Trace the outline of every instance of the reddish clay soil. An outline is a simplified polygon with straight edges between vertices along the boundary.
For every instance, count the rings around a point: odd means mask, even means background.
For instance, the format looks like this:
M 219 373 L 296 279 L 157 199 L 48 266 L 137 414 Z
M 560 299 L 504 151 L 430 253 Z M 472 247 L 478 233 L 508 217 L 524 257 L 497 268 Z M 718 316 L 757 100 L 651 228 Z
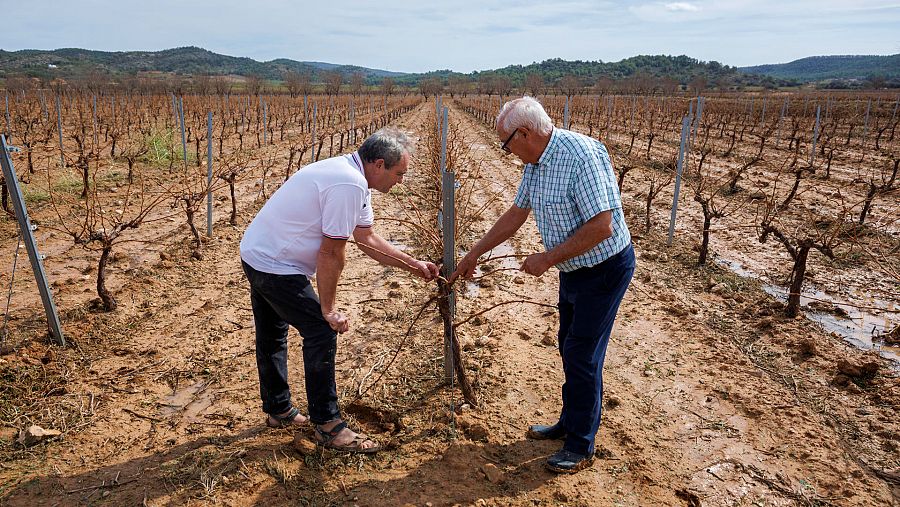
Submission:
M 362 506 L 443 505 L 549 506 L 666 505 L 899 505 L 900 461 L 897 408 L 900 386 L 897 372 L 885 359 L 859 350 L 807 320 L 782 318 L 779 304 L 762 291 L 759 283 L 716 266 L 696 268 L 695 237 L 683 230 L 674 246 L 666 248 L 663 227 L 642 234 L 643 203 L 628 185 L 624 198 L 639 264 L 619 314 L 604 369 L 605 401 L 595 463 L 577 475 L 559 476 L 543 470 L 542 461 L 561 444 L 524 439 L 528 424 L 552 422 L 558 412 L 562 372 L 555 344 L 556 311 L 529 303 L 500 306 L 459 327 L 466 367 L 478 395 L 479 406 L 462 405 L 460 391 L 441 382 L 443 326 L 433 305 L 407 330 L 436 287 L 396 269 L 381 267 L 352 245 L 337 297 L 352 319 L 352 331 L 340 337 L 337 369 L 342 407 L 351 420 L 386 446 L 374 457 L 351 456 L 315 448 L 310 428 L 300 432 L 266 429 L 259 403 L 249 298 L 238 255 L 240 235 L 262 203 L 249 179 L 242 188 L 239 226 L 220 220 L 201 260 L 191 260 L 188 242 L 169 240 L 162 252 L 143 245 L 123 248 L 112 268 L 111 286 L 121 305 L 114 313 L 89 311 L 93 291 L 92 257 L 46 233 L 38 238 L 55 254 L 47 260 L 48 272 L 57 274 L 57 298 L 72 347 L 60 350 L 41 335 L 40 305 L 28 304 L 29 282 L 18 283 L 13 324 L 21 345 L 0 355 L 3 414 L 0 504 L 12 506 L 61 505 L 358 505 Z M 450 110 L 470 155 L 461 178 L 480 170 L 481 178 L 470 178 L 474 202 L 486 208 L 461 246 L 473 242 L 510 203 L 522 166 L 493 147 L 494 134 L 456 108 Z M 555 269 L 536 279 L 507 268 L 510 262 L 497 260 L 480 270 L 485 276 L 461 289 L 457 318 L 515 299 L 554 305 L 558 286 Z M 17 431 L 32 423 L 63 431 L 62 437 L 24 449 L 13 443 Z M 542 248 L 531 219 L 499 254 L 528 254 Z M 398 222 L 376 219 L 376 231 L 416 253 L 420 240 Z M 305 407 L 299 337 L 292 330 L 290 371 L 296 403 Z M 403 217 L 406 201 L 401 190 L 375 197 L 376 217 Z M 418 137 L 429 127 L 433 104 L 426 103 L 400 120 L 399 125 Z M 423 184 L 426 150 L 418 150 L 406 184 L 414 189 Z M 188 238 L 183 226 L 156 224 L 141 234 Z M 2 221 L 2 252 L 12 252 L 16 233 L 11 220 Z M 713 249 L 736 244 L 725 234 L 713 236 Z M 228 202 L 217 203 L 217 217 L 225 217 Z M 874 361 L 876 372 L 859 366 Z

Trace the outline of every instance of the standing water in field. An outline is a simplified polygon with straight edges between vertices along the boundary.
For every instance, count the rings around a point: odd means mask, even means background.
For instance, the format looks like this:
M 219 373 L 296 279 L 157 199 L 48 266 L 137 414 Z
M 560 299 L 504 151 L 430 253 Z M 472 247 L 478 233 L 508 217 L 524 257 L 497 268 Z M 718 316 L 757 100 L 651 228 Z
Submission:
M 805 283 L 801 301 L 802 312 L 807 318 L 821 325 L 826 331 L 839 336 L 863 350 L 876 350 L 882 356 L 900 364 L 900 347 L 884 346 L 877 336 L 890 330 L 899 323 L 896 319 L 891 319 L 891 312 L 898 309 L 897 303 L 884 301 L 863 293 L 859 299 L 865 302 L 866 309 L 861 309 L 847 302 L 830 295 L 816 288 L 810 283 Z M 739 262 L 723 258 L 717 258 L 716 263 L 727 268 L 741 277 L 765 280 L 765 278 L 748 269 Z M 765 292 L 780 301 L 787 301 L 788 290 L 784 287 L 765 282 L 761 285 Z

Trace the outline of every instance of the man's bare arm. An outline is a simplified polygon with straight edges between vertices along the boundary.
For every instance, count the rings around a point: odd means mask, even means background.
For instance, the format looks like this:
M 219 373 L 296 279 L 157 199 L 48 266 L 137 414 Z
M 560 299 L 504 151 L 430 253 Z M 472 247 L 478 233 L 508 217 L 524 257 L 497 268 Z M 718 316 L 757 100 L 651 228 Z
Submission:
M 612 210 L 607 210 L 596 215 L 581 226 L 567 240 L 548 251 L 531 255 L 524 262 L 521 269 L 527 273 L 540 277 L 549 267 L 573 258 L 586 252 L 601 242 L 611 237 L 613 233 L 612 222 Z
M 479 257 L 486 252 L 494 248 L 511 237 L 525 222 L 530 212 L 530 208 L 520 208 L 513 205 L 502 215 L 481 240 L 477 242 L 458 264 L 457 269 L 450 277 L 451 284 L 458 277 L 470 278 L 473 274 Z
M 362 251 L 379 263 L 401 268 L 427 280 L 433 279 L 438 273 L 437 267 L 432 263 L 418 260 L 403 252 L 368 227 L 358 227 L 353 231 L 354 238 Z
M 317 257 L 317 270 L 316 279 L 322 313 L 333 329 L 338 332 L 346 332 L 349 328 L 349 319 L 335 311 L 337 286 L 345 261 L 346 240 L 332 239 L 324 236 Z

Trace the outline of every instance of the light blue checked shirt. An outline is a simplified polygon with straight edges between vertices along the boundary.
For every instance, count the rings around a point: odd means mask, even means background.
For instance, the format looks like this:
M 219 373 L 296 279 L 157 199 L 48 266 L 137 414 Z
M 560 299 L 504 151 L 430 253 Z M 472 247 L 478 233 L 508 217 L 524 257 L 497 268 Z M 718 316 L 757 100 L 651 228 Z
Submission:
M 557 269 L 565 272 L 596 265 L 620 252 L 630 244 L 631 236 L 624 219 L 621 200 L 615 174 L 605 146 L 599 141 L 571 131 L 554 128 L 549 142 L 537 164 L 526 164 L 521 182 L 513 204 L 520 208 L 532 209 L 546 250 L 550 250 L 569 238 L 586 222 L 603 211 L 612 210 L 612 235 L 585 253 L 558 264 Z

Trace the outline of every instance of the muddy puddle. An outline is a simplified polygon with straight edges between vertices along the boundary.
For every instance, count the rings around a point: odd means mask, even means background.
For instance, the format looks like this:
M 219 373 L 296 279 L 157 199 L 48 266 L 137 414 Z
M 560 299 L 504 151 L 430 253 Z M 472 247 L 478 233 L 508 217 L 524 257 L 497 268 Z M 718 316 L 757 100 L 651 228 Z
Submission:
M 863 350 L 875 350 L 883 357 L 890 359 L 900 368 L 900 347 L 885 346 L 877 336 L 889 330 L 900 323 L 900 314 L 894 313 L 899 309 L 897 303 L 881 300 L 866 294 L 860 294 L 861 304 L 854 304 L 821 291 L 812 284 L 806 282 L 801 297 L 801 311 L 809 319 L 819 324 L 825 331 L 841 337 L 846 341 Z M 771 283 L 764 277 L 749 269 L 740 262 L 718 257 L 715 262 L 742 277 L 760 280 L 764 291 L 779 301 L 787 301 L 788 289 Z
M 175 390 L 173 394 L 164 397 L 159 404 L 161 416 L 168 418 L 182 413 L 184 419 L 189 422 L 196 422 L 201 420 L 200 414 L 212 405 L 213 401 L 213 394 L 208 389 L 210 381 L 201 381 Z

